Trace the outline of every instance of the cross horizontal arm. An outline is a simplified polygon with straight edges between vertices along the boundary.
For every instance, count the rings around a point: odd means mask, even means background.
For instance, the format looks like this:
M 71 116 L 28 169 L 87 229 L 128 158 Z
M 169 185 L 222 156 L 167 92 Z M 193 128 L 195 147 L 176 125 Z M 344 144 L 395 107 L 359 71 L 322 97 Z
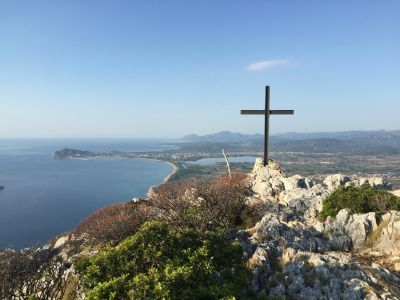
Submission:
M 270 114 L 283 115 L 292 115 L 294 114 L 294 110 L 270 110 Z
M 265 110 L 241 110 L 241 114 L 244 115 L 265 115 Z M 292 115 L 294 114 L 294 110 L 270 110 L 269 112 L 270 114 L 279 115 Z
M 241 110 L 241 114 L 243 115 L 254 114 L 259 115 L 263 115 L 265 114 L 265 110 Z

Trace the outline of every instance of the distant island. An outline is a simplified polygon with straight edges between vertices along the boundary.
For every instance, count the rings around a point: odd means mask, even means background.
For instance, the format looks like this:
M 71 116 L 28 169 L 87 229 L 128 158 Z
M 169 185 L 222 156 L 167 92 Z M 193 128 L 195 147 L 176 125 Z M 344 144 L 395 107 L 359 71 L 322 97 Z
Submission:
M 59 151 L 56 151 L 53 155 L 54 158 L 73 158 L 86 157 L 95 156 L 96 154 L 96 153 L 89 151 L 76 150 L 74 149 L 65 148 Z
M 4 186 L 0 186 L 0 191 L 4 189 L 6 188 Z

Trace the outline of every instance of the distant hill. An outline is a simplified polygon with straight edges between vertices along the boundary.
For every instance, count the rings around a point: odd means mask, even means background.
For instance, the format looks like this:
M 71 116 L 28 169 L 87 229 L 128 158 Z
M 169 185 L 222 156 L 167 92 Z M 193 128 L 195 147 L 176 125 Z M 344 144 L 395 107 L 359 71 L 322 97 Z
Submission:
M 313 139 L 326 138 L 330 138 L 344 140 L 349 140 L 353 139 L 362 140 L 370 139 L 379 140 L 385 140 L 398 141 L 400 138 L 400 130 L 389 131 L 383 130 L 378 130 L 376 131 L 354 131 L 332 132 L 327 132 L 305 133 L 299 133 L 293 132 L 281 134 L 271 135 L 274 137 L 282 139 L 297 140 Z
M 96 155 L 96 152 L 77 150 L 76 149 L 64 148 L 64 149 L 57 151 L 53 154 L 53 157 L 56 158 L 70 158 L 87 157 Z
M 200 136 L 195 134 L 187 135 L 183 137 L 184 142 L 185 141 L 194 142 L 218 142 L 222 143 L 231 142 L 242 142 L 255 140 L 259 140 L 263 138 L 263 135 L 259 134 L 255 134 L 251 135 L 231 132 L 229 131 L 223 131 L 213 134 Z
M 289 133 L 273 135 L 270 138 L 270 146 L 272 151 L 293 152 L 320 153 L 346 153 L 360 155 L 391 155 L 400 154 L 400 130 L 396 131 L 390 131 L 380 130 L 378 131 L 358 131 L 307 133 Z M 202 144 L 207 144 L 208 149 L 212 144 L 216 144 L 217 148 L 222 147 L 225 143 L 227 149 L 231 148 L 234 149 L 243 148 L 262 150 L 263 144 L 263 136 L 260 134 L 249 135 L 238 133 L 233 133 L 228 131 L 224 131 L 214 134 L 201 136 L 195 135 L 191 135 L 184 137 L 184 141 L 191 143 L 195 143 L 197 148 Z

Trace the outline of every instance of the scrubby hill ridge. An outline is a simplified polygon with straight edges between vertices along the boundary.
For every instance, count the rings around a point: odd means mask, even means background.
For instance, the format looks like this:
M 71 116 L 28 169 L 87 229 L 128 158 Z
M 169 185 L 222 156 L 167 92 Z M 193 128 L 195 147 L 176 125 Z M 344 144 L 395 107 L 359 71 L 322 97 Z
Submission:
M 172 182 L 160 187 L 151 199 L 134 203 L 116 204 L 98 211 L 83 221 L 74 232 L 59 238 L 42 248 L 17 252 L 11 250 L 0 252 L 0 259 L 9 270 L 0 272 L 0 295 L 15 295 L 10 299 L 24 299 L 28 296 L 51 299 L 80 299 L 116 295 L 133 299 L 138 295 L 145 299 L 157 299 L 161 295 L 167 299 L 175 299 L 190 294 L 194 299 L 201 294 L 218 299 L 223 296 L 240 299 L 278 297 L 289 299 L 400 299 L 400 199 L 384 190 L 392 187 L 382 177 L 368 176 L 332 174 L 322 180 L 298 175 L 287 177 L 277 163 L 271 161 L 268 168 L 262 165 L 262 161 L 258 159 L 251 174 L 235 174 L 231 180 L 227 177 L 210 181 L 206 184 Z M 228 264 L 229 256 L 222 255 L 218 263 L 212 265 L 213 274 L 201 275 L 206 274 L 214 254 L 206 232 L 225 232 L 228 237 L 218 236 L 219 249 L 237 249 L 235 244 L 241 244 L 243 262 L 235 261 L 235 271 L 230 269 L 231 279 L 222 277 L 219 268 Z M 357 193 L 380 200 L 377 212 L 368 210 L 374 206 L 359 205 L 323 214 L 326 209 L 326 200 L 343 191 Z M 131 268 L 141 263 L 129 248 L 143 238 L 150 238 L 143 250 L 134 250 L 140 255 L 149 251 L 159 260 L 164 269 L 143 269 L 138 275 Z M 152 233 L 159 245 L 166 245 L 162 235 L 155 234 L 153 229 L 169 231 L 175 244 L 184 248 L 172 251 L 167 248 L 168 262 L 151 249 Z M 28 295 L 21 270 L 39 254 L 39 272 L 31 271 L 35 275 L 36 285 L 32 285 Z M 226 287 L 233 282 L 241 282 L 241 286 L 231 290 Z M 175 256 L 174 252 L 188 254 L 188 261 Z M 196 282 L 200 282 L 204 286 L 195 293 L 186 287 L 200 287 Z M 130 275 L 117 267 L 129 264 Z M 184 247 L 189 242 L 199 248 L 192 248 L 193 254 Z M 196 257 L 195 261 L 198 266 L 191 266 L 192 257 Z M 112 275 L 110 279 L 103 278 L 102 273 Z M 180 285 L 182 290 L 167 291 Z M 157 220 L 157 224 L 144 223 L 149 220 Z M 47 270 L 48 265 L 52 269 L 51 277 Z M 162 293 L 154 287 L 163 286 Z M 207 287 L 208 282 L 212 282 L 212 289 Z M 243 266 L 248 267 L 248 273 L 243 270 Z M 208 247 L 206 253 L 202 243 Z M 187 233 L 193 241 L 187 239 Z

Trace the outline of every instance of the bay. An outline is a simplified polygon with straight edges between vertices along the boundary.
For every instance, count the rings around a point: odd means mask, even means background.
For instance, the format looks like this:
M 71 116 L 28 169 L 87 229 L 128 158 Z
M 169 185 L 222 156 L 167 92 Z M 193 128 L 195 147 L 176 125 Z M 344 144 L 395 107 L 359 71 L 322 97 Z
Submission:
M 172 167 L 167 163 L 155 160 L 135 159 L 98 159 L 86 160 L 52 159 L 52 153 L 65 147 L 85 150 L 100 151 L 120 150 L 125 151 L 159 151 L 176 147 L 167 141 L 147 140 L 122 140 L 118 139 L 100 140 L 47 140 L 0 140 L 0 185 L 5 187 L 0 193 L 0 248 L 11 247 L 20 248 L 39 244 L 45 242 L 55 235 L 72 230 L 85 217 L 94 211 L 111 203 L 127 201 L 134 197 L 144 197 L 149 187 L 162 183 L 164 178 L 172 171 Z

